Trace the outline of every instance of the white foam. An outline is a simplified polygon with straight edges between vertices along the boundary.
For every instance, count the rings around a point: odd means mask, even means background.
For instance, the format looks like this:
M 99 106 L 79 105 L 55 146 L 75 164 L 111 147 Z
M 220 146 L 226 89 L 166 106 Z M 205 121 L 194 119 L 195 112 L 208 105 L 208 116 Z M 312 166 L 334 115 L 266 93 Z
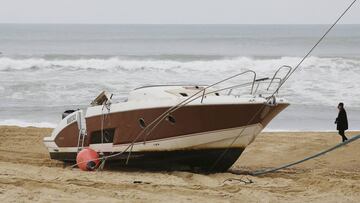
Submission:
M 27 127 L 31 127 L 48 128 L 52 128 L 56 127 L 56 124 L 47 122 L 36 122 L 38 123 L 24 121 L 15 119 L 5 119 L 7 120 L 0 121 L 0 126 L 10 126 Z
M 193 60 L 189 61 L 154 59 L 139 59 L 114 57 L 106 58 L 60 59 L 28 58 L 17 59 L 19 58 L 0 57 L 0 75 L 4 80 L 0 82 L 0 95 L 11 102 L 18 102 L 39 104 L 38 98 L 42 98 L 42 105 L 49 105 L 86 104 L 96 95 L 96 91 L 106 90 L 113 91 L 117 95 L 123 97 L 133 88 L 143 85 L 163 83 L 162 84 L 180 83 L 197 84 L 210 84 L 232 75 L 248 69 L 256 70 L 258 77 L 271 77 L 275 70 L 282 65 L 289 65 L 294 66 L 300 61 L 300 57 L 285 57 L 269 59 L 263 59 L 247 57 L 222 58 L 214 60 Z M 300 104 L 334 106 L 341 101 L 350 107 L 360 107 L 358 100 L 360 96 L 360 85 L 358 81 L 360 77 L 360 59 L 348 59 L 335 57 L 331 58 L 312 57 L 307 58 L 298 70 L 283 87 L 279 92 L 294 104 Z M 252 79 L 248 76 L 233 81 L 238 83 L 242 79 Z M 22 74 L 12 74 L 13 71 L 22 71 Z M 124 95 L 119 95 L 118 91 Z
M 128 70 L 145 70 L 149 69 L 156 70 L 167 70 L 171 69 L 187 71 L 191 70 L 202 71 L 209 71 L 207 70 L 218 71 L 237 70 L 246 68 L 247 69 L 254 69 L 260 71 L 267 71 L 275 69 L 280 66 L 286 64 L 295 66 L 300 61 L 300 57 L 284 57 L 272 59 L 259 59 L 248 57 L 237 57 L 212 60 L 198 60 L 184 61 L 170 60 L 148 59 L 125 59 L 117 57 L 103 58 L 73 59 L 56 59 L 32 58 L 25 58 L 21 59 L 5 57 L 0 57 L 0 70 L 5 70 L 44 69 L 53 69 L 74 70 L 78 69 L 113 70 L 123 69 Z M 333 58 L 328 58 L 310 57 L 303 63 L 303 67 L 318 67 L 339 68 L 343 70 L 347 68 L 355 67 L 359 67 L 360 63 L 360 60 L 353 59 Z

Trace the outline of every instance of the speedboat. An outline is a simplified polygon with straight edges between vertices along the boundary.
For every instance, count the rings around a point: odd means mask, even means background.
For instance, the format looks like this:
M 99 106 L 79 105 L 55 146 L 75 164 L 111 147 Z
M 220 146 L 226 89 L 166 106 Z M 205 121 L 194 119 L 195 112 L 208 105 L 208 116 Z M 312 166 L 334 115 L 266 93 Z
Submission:
M 290 104 L 278 95 L 278 87 L 286 75 L 282 78 L 277 77 L 278 73 L 289 66 L 283 66 L 270 78 L 257 79 L 255 71 L 246 71 L 211 85 L 157 85 L 140 87 L 130 92 L 127 100 L 116 103 L 112 101 L 112 94 L 103 91 L 86 109 L 72 110 L 65 111 L 60 122 L 49 137 L 45 137 L 43 141 L 49 152 L 51 159 L 60 160 L 66 162 L 74 162 L 79 151 L 84 148 L 90 148 L 103 156 L 109 157 L 107 163 L 125 167 L 180 170 L 225 171 L 231 167 L 245 149 L 268 124 L 277 115 Z M 237 84 L 225 87 L 219 85 L 244 75 L 250 75 L 250 80 Z M 277 88 L 276 92 L 271 92 L 272 87 Z M 240 93 L 236 93 L 235 89 L 241 89 Z

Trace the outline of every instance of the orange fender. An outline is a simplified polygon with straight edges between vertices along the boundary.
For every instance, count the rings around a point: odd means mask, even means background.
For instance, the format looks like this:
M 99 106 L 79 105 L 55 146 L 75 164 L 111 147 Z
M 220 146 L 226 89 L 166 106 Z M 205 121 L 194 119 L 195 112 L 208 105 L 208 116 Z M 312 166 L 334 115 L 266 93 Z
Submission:
M 92 149 L 88 148 L 84 148 L 86 149 L 83 149 L 77 154 L 76 161 L 79 168 L 84 171 L 92 171 L 96 169 L 99 165 L 100 162 L 98 153 Z

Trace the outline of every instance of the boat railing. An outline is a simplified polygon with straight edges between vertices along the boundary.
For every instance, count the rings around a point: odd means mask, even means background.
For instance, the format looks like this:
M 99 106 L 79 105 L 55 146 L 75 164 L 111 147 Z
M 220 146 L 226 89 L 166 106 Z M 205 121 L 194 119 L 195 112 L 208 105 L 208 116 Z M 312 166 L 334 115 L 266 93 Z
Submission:
M 252 93 L 255 83 L 256 79 L 256 75 L 257 76 L 255 71 L 251 70 L 247 70 L 247 71 L 242 72 L 227 78 L 211 85 L 204 88 L 202 91 L 201 103 L 203 103 L 203 100 L 206 94 L 206 90 L 209 89 L 209 88 L 220 84 L 235 78 L 246 74 L 251 74 L 253 75 L 251 85 L 251 91 Z M 195 95 L 198 94 L 197 92 Z
M 267 88 L 268 91 L 269 89 L 277 75 L 281 70 L 286 69 L 287 69 L 287 73 L 281 78 L 280 79 L 279 85 L 275 93 L 278 93 L 279 88 L 282 84 L 285 78 L 286 79 L 288 77 L 292 70 L 292 67 L 288 65 L 284 65 L 280 67 L 275 73 L 270 83 L 269 82 L 269 86 Z
M 254 95 L 258 94 L 259 86 L 263 84 L 268 84 L 266 89 L 265 87 L 265 93 L 272 94 L 278 94 L 279 89 L 283 82 L 288 76 L 291 73 L 292 67 L 287 65 L 282 65 L 284 66 L 279 67 L 272 77 L 270 78 L 268 77 L 256 79 L 257 75 L 256 72 L 251 70 L 245 71 L 234 76 L 223 80 L 210 86 L 206 86 L 202 91 L 201 99 L 201 103 L 203 103 L 203 101 L 206 96 L 207 95 L 220 92 L 227 90 L 229 90 L 228 91 L 227 95 L 231 95 L 234 89 L 242 88 L 245 87 L 250 86 L 250 95 Z M 251 81 L 246 82 L 239 84 L 216 89 L 212 91 L 208 91 L 209 88 L 215 86 L 215 85 L 219 85 L 225 82 L 240 76 L 246 74 L 250 72 L 253 76 Z M 282 77 L 277 77 L 280 72 L 282 72 L 282 70 L 287 70 L 286 74 Z M 272 85 L 276 85 L 276 90 L 273 92 L 270 91 L 270 87 L 274 86 Z M 198 94 L 197 92 L 194 96 Z M 199 95 L 197 98 L 200 97 Z

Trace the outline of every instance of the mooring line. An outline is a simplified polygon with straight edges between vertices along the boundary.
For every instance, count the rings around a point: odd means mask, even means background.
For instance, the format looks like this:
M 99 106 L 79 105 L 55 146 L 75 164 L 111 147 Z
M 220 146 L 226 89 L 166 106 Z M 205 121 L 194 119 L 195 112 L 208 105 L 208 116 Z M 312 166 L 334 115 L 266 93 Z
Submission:
M 359 139 L 360 138 L 360 134 L 355 136 L 354 136 L 346 141 L 338 144 L 328 149 L 322 151 L 318 153 L 300 160 L 283 165 L 280 166 L 275 168 L 267 169 L 256 170 L 256 171 L 246 173 L 246 174 L 254 176 L 264 175 L 265 174 L 275 172 L 279 170 L 293 166 L 304 162 L 318 157 L 326 154 L 327 153 L 344 146 Z M 239 175 L 244 175 L 244 173 L 239 172 L 231 172 L 231 173 Z

